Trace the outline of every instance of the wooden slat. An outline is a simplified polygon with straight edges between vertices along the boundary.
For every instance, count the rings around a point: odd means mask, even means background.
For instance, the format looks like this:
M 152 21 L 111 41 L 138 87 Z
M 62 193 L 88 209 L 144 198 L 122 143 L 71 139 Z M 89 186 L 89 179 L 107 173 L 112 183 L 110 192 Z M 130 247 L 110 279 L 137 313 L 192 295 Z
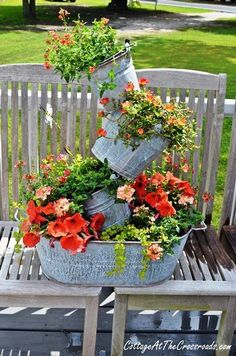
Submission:
M 202 281 L 174 281 L 170 280 L 156 286 L 146 287 L 133 288 L 125 287 L 118 287 L 114 289 L 117 294 L 124 294 L 131 295 L 135 294 L 144 296 L 151 295 L 164 295 L 194 296 L 236 296 L 236 282 L 216 281 L 209 281 L 206 283 Z
M 160 95 L 162 102 L 166 103 L 164 102 L 166 102 L 167 90 L 167 89 L 162 87 L 161 89 L 160 87 Z
M 52 114 L 53 118 L 57 123 L 58 104 L 58 84 L 52 84 L 51 95 L 51 100 Z M 50 143 L 50 151 L 52 154 L 56 156 L 57 154 L 57 127 L 54 123 L 52 126 L 51 132 Z
M 202 133 L 203 120 L 204 110 L 204 104 L 205 92 L 204 90 L 200 90 L 199 92 L 197 105 L 196 126 L 197 130 L 197 135 L 195 139 L 195 145 L 199 147 L 194 150 L 193 157 L 193 169 L 192 182 L 194 186 L 196 186 L 198 182 L 199 165 L 200 157 L 200 149 Z
M 29 275 L 31 263 L 32 258 L 34 251 L 34 249 L 25 249 L 24 252 L 22 259 L 22 269 L 20 275 L 20 280 L 25 280 L 29 279 Z
M 29 172 L 29 129 L 28 122 L 29 124 L 28 117 L 28 83 L 26 82 L 22 82 L 21 85 L 21 105 L 22 111 L 21 109 L 22 123 L 22 160 L 26 161 L 26 166 L 22 168 L 24 173 Z
M 12 263 L 8 279 L 13 280 L 17 280 L 19 275 L 19 273 L 23 252 L 19 252 L 21 253 L 14 253 L 12 260 Z
M 190 280 L 194 279 L 192 277 L 191 271 L 189 267 L 188 261 L 187 261 L 185 252 L 184 250 L 179 260 L 184 276 L 184 279 L 186 280 Z
M 201 248 L 198 241 L 196 237 L 196 233 L 194 234 L 193 234 L 189 240 L 189 244 L 191 245 L 192 249 L 193 250 L 196 257 L 197 262 L 202 273 L 203 279 L 208 281 L 209 280 L 213 280 L 213 278 L 208 266 L 207 262 L 203 253 L 202 252 Z
M 189 265 L 190 269 L 194 280 L 203 280 L 203 277 L 200 269 L 199 268 L 198 262 L 195 255 L 190 242 L 190 239 L 186 242 L 185 249 L 184 248 Z
M 62 102 L 61 121 L 61 125 L 60 144 L 60 150 L 63 154 L 64 150 L 64 149 L 67 144 L 67 139 L 68 121 L 68 86 L 67 84 L 63 84 L 62 87 Z
M 38 169 L 38 83 L 32 83 L 31 86 L 31 91 L 30 108 L 31 110 L 29 118 L 29 147 L 30 167 L 30 171 L 37 171 Z
M 12 106 L 12 131 L 11 135 L 12 143 L 12 195 L 13 201 L 18 201 L 19 197 L 19 174 L 18 169 L 14 167 L 19 158 L 19 128 L 18 130 L 19 124 L 19 119 L 18 98 L 18 82 L 12 82 L 12 96 L 11 100 Z
M 71 94 L 70 109 L 70 113 L 68 123 L 68 129 L 67 138 L 67 142 L 72 152 L 75 153 L 76 149 L 76 128 L 77 100 L 77 90 L 78 86 L 72 84 L 71 89 Z
M 35 249 L 32 262 L 32 269 L 30 277 L 31 280 L 38 280 L 39 278 L 40 262 L 37 251 Z
M 199 230 L 196 236 L 197 238 L 202 251 L 203 252 L 208 265 L 210 271 L 214 280 L 216 281 L 220 281 L 222 280 L 222 276 L 220 272 L 216 263 L 215 258 L 212 252 L 207 243 L 205 234 L 200 231 Z
M 7 278 L 9 273 L 9 269 L 12 261 L 12 257 L 14 252 L 15 241 L 14 238 L 10 238 L 9 244 L 7 247 L 4 258 L 0 271 L 0 280 L 8 279 Z
M 2 235 L 0 241 L 0 267 L 1 265 L 1 264 L 5 254 L 5 252 L 7 248 L 8 243 L 11 231 L 11 226 L 6 226 L 2 228 L 4 229 L 3 230 Z
M 177 89 L 175 88 L 171 88 L 170 91 L 170 99 L 176 99 L 177 93 Z
M 219 159 L 221 143 L 222 131 L 224 115 L 224 103 L 226 92 L 226 75 L 220 73 L 219 78 L 219 90 L 216 95 L 216 110 L 215 121 L 213 126 L 212 135 L 212 155 L 211 166 L 209 178 L 209 187 L 208 192 L 213 196 L 215 195 L 216 181 Z M 207 222 L 210 224 L 213 207 L 213 200 L 210 200 L 206 207 L 206 212 Z
M 46 157 L 47 151 L 47 135 L 48 127 L 45 118 L 46 118 L 46 114 L 45 111 L 47 107 L 48 99 L 48 87 L 46 83 L 42 83 L 41 86 L 41 99 L 40 122 L 40 161 L 44 158 Z
M 98 97 L 98 93 L 95 87 L 93 85 L 92 89 L 91 100 L 91 110 L 90 117 L 89 136 L 89 152 L 91 152 L 91 148 L 92 148 L 95 142 L 96 138 L 96 132 L 97 114 L 97 109 Z
M 1 171 L 0 170 L 1 180 L 1 188 L 0 192 L 2 195 L 2 216 L 3 220 L 9 220 L 9 176 L 8 172 L 9 168 L 8 161 L 8 97 L 7 93 L 8 87 L 8 82 L 3 81 L 1 85 L 2 94 L 1 99 L 1 156 L 1 163 L 0 167 Z
M 219 86 L 219 79 L 218 75 L 197 71 L 176 69 L 164 68 L 162 69 L 144 69 L 136 71 L 138 77 L 144 77 L 148 79 L 150 87 L 162 87 L 175 88 L 173 89 L 180 88 L 199 89 L 214 90 L 218 90 Z
M 174 279 L 177 280 L 183 280 L 184 278 L 183 273 L 181 269 L 181 267 L 179 262 L 178 260 L 174 273 Z
M 84 158 L 86 155 L 86 134 L 87 114 L 87 102 L 88 86 L 84 84 L 82 84 L 81 87 L 81 94 L 80 113 L 80 138 L 79 145 L 80 149 L 80 153 Z
M 215 235 L 215 231 L 212 228 L 208 228 L 206 232 L 206 240 L 211 250 L 214 254 L 216 263 L 221 273 L 223 281 L 224 280 L 231 281 L 236 281 L 236 267 L 232 260 L 229 257 L 224 250 L 223 247 Z
M 184 88 L 180 89 L 179 100 L 180 104 L 181 102 L 184 103 L 185 103 L 186 95 L 186 90 L 187 89 Z
M 235 100 L 234 114 L 233 116 L 231 136 L 230 151 L 227 168 L 226 179 L 224 190 L 223 202 L 222 205 L 223 207 L 221 215 L 220 228 L 225 224 L 236 224 L 236 158 L 235 160 L 236 154 L 236 102 Z

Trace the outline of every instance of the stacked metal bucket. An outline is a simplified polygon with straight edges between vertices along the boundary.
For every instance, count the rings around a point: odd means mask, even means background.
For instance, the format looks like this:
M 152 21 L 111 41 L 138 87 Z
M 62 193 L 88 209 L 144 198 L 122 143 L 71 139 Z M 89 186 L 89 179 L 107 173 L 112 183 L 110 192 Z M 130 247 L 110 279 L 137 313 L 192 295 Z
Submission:
M 118 111 L 113 111 L 110 115 L 110 119 L 103 118 L 102 126 L 106 131 L 109 138 L 103 137 L 99 137 L 92 148 L 93 155 L 102 162 L 106 159 L 111 169 L 121 176 L 130 179 L 135 179 L 166 147 L 166 142 L 159 137 L 155 137 L 149 142 L 144 140 L 137 149 L 134 150 L 130 147 L 125 146 L 123 142 L 116 138 L 118 131 L 118 126 L 117 121 L 122 114 Z M 120 99 L 120 95 L 124 90 L 127 83 L 131 82 L 136 90 L 140 89 L 136 73 L 130 52 L 131 51 L 127 50 L 117 54 L 116 56 L 102 63 L 98 67 L 94 74 L 93 82 L 97 84 L 100 83 L 109 82 L 109 71 L 114 70 L 114 81 L 117 87 L 113 90 L 106 90 L 102 97 L 109 97 L 111 105 L 109 109 L 112 109 L 112 102 Z M 94 193 L 93 198 L 86 204 L 85 208 L 90 216 L 97 212 L 101 212 L 105 215 L 106 221 L 104 228 L 117 224 L 122 225 L 130 215 L 130 211 L 127 204 L 117 204 L 105 191 Z

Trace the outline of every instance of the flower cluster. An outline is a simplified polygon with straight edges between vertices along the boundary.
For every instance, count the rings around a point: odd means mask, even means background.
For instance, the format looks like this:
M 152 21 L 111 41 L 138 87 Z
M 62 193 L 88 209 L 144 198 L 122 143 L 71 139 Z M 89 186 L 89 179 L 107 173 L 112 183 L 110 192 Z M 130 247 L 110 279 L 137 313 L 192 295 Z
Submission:
M 23 175 L 25 181 L 22 199 L 28 202 L 26 208 L 27 218 L 22 221 L 21 227 L 21 231 L 18 237 L 18 243 L 22 238 L 24 244 L 28 247 L 32 247 L 39 243 L 41 236 L 48 237 L 52 247 L 55 239 L 59 240 L 62 248 L 69 250 L 71 253 L 84 252 L 88 241 L 92 238 L 98 239 L 105 219 L 103 214 L 98 213 L 91 217 L 87 216 L 84 207 L 86 201 L 91 198 L 91 194 L 101 189 L 107 189 L 111 195 L 116 192 L 117 187 L 125 181 L 118 178 L 106 163 L 102 163 L 92 158 L 83 159 L 78 155 L 69 160 L 67 155 L 60 154 L 56 157 L 53 155 L 49 155 L 41 161 L 40 172 Z M 15 167 L 21 170 L 24 165 L 24 161 L 18 161 Z
M 150 176 L 144 173 L 140 174 L 132 184 L 119 187 L 117 191 L 117 198 L 129 202 L 133 208 L 134 216 L 148 215 L 156 221 L 158 219 L 176 215 L 181 209 L 185 209 L 194 204 L 194 198 L 196 194 L 196 189 L 193 188 L 188 181 L 182 180 L 169 171 L 165 175 L 157 172 Z
M 53 248 L 55 239 L 60 239 L 60 243 L 61 247 L 69 251 L 73 254 L 80 252 L 84 252 L 86 249 L 86 245 L 91 238 L 97 239 L 100 231 L 105 220 L 103 214 L 97 213 L 88 222 L 80 213 L 70 214 L 70 203 L 67 199 L 62 198 L 52 203 L 43 204 L 46 199 L 45 192 L 39 197 L 34 197 L 41 201 L 36 205 L 34 200 L 30 200 L 27 205 L 27 218 L 21 223 L 21 231 L 23 235 L 23 244 L 28 247 L 33 247 L 40 242 L 41 235 L 50 237 L 50 244 Z
M 117 42 L 116 37 L 116 33 L 108 24 L 109 20 L 103 17 L 100 21 L 94 20 L 91 26 L 87 26 L 86 23 L 79 19 L 75 21 L 75 26 L 69 28 L 67 25 L 67 18 L 70 14 L 62 8 L 59 12 L 59 19 L 62 20 L 64 27 L 64 33 L 56 31 L 49 31 L 48 37 L 46 41 L 47 46 L 44 55 L 45 61 L 44 65 L 46 69 L 53 67 L 56 71 L 60 72 L 62 76 L 67 82 L 72 81 L 75 79 L 80 79 L 82 72 L 86 73 L 89 79 L 99 64 L 123 49 Z
M 178 151 L 178 153 L 185 152 L 194 148 L 194 141 L 196 136 L 195 121 L 190 119 L 191 112 L 184 103 L 178 103 L 172 100 L 170 103 L 162 103 L 161 99 L 144 86 L 150 82 L 144 78 L 140 78 L 139 82 L 141 89 L 135 91 L 133 83 L 127 83 L 124 91 L 118 103 L 114 103 L 114 107 L 118 109 L 122 114 L 118 120 L 118 134 L 116 138 L 121 139 L 126 145 L 136 149 L 140 144 L 142 140 L 150 140 L 154 137 L 158 136 L 164 139 L 168 144 L 169 149 Z M 105 117 L 109 119 L 110 112 L 106 110 L 107 98 L 103 98 L 100 102 L 104 105 L 104 109 L 98 113 L 98 118 Z M 103 131 L 101 137 L 107 134 Z

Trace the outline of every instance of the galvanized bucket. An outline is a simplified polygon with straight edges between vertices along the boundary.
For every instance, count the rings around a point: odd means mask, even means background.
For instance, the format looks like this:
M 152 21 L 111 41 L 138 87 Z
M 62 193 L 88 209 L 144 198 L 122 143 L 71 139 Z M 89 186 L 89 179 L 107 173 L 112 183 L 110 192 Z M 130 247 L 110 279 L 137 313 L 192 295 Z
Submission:
M 159 136 L 155 136 L 149 141 L 145 140 L 141 141 L 140 146 L 134 150 L 130 147 L 125 146 L 123 142 L 115 139 L 118 133 L 117 119 L 120 119 L 121 114 L 118 112 L 113 112 L 109 120 L 105 119 L 103 122 L 103 127 L 107 132 L 107 137 L 101 137 L 97 139 L 92 149 L 93 154 L 103 163 L 106 158 L 110 167 L 110 168 L 119 174 L 124 177 L 133 179 L 137 177 L 144 169 L 150 165 L 153 160 L 157 158 L 167 147 L 169 142 L 163 139 Z
M 130 218 L 130 211 L 128 203 L 116 203 L 114 198 L 108 194 L 105 190 L 100 190 L 92 194 L 92 198 L 86 202 L 84 207 L 87 214 L 91 216 L 99 212 L 100 213 L 104 214 L 105 218 L 105 222 L 103 226 L 103 230 L 113 225 L 123 225 L 126 220 Z
M 61 247 L 59 241 L 55 241 L 55 248 L 49 247 L 49 240 L 43 237 L 37 245 L 37 249 L 43 272 L 48 278 L 65 283 L 70 283 L 87 286 L 145 286 L 159 283 L 170 278 L 173 273 L 191 230 L 180 238 L 180 244 L 174 245 L 174 255 L 165 254 L 163 259 L 156 261 L 151 261 L 148 268 L 145 279 L 140 279 L 138 275 L 141 268 L 142 254 L 142 247 L 139 242 L 126 242 L 126 266 L 123 273 L 113 276 L 108 276 L 107 272 L 111 271 L 114 267 L 114 242 L 92 241 L 88 243 L 86 252 L 72 255 Z
M 131 53 L 127 50 L 126 50 L 117 53 L 117 54 L 101 63 L 97 68 L 93 74 L 91 82 L 93 86 L 97 86 L 102 83 L 106 82 L 110 82 L 109 73 L 112 69 L 114 72 L 114 83 L 116 84 L 116 88 L 112 90 L 106 90 L 103 95 L 103 97 L 107 97 L 111 99 L 115 99 L 116 100 L 120 98 L 120 94 L 124 91 L 124 89 L 128 82 L 133 82 L 134 88 L 138 90 L 140 88 L 139 85 L 138 80 L 135 69 L 133 63 Z M 110 109 L 112 105 L 107 104 L 107 109 Z

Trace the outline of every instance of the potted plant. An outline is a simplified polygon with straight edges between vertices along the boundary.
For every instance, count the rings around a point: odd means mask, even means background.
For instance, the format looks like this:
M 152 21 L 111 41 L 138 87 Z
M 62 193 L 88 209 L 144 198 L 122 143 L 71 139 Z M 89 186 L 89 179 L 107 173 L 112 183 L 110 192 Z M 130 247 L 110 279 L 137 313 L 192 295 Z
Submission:
M 189 183 L 176 177 L 171 172 L 163 173 L 157 172 L 152 174 L 144 173 L 140 175 L 133 181 L 122 181 L 109 179 L 102 182 L 96 182 L 95 174 L 88 183 L 89 175 L 80 177 L 87 163 L 82 161 L 68 164 L 64 156 L 60 156 L 55 162 L 51 155 L 41 165 L 42 173 L 25 177 L 28 181 L 25 192 L 27 217 L 22 221 L 20 232 L 17 237 L 16 249 L 20 249 L 21 241 L 28 247 L 36 246 L 44 273 L 50 278 L 61 282 L 88 285 L 114 286 L 119 285 L 146 285 L 159 282 L 169 277 L 172 273 L 193 225 L 202 221 L 201 214 L 195 209 L 195 198 L 196 192 Z M 105 187 L 111 194 L 115 192 L 117 201 L 128 204 L 132 212 L 130 218 L 122 225 L 114 225 L 101 231 L 107 217 L 100 211 L 89 217 L 86 213 L 83 203 L 88 198 L 87 194 L 80 196 L 79 191 L 86 192 L 85 187 L 91 185 L 93 181 L 96 187 L 100 184 Z M 93 172 L 95 169 L 95 164 L 92 159 Z M 80 179 L 81 186 L 77 187 Z M 73 172 L 73 165 L 76 167 Z
M 118 101 L 112 100 L 113 108 L 107 107 L 111 99 L 103 97 L 100 101 L 104 106 L 104 109 L 98 113 L 98 117 L 102 120 L 102 127 L 98 132 L 98 137 L 92 149 L 93 154 L 101 161 L 107 160 L 110 167 L 119 174 L 125 177 L 134 179 L 140 173 L 156 158 L 166 149 L 170 151 L 176 150 L 180 155 L 191 150 L 195 147 L 194 143 L 196 135 L 195 121 L 191 116 L 192 112 L 186 106 L 184 103 L 178 103 L 173 100 L 168 103 L 162 103 L 161 99 L 144 86 L 149 82 L 144 78 L 140 78 L 139 82 L 141 89 L 139 90 L 130 82 L 126 84 L 125 89 L 120 97 Z
M 91 84 L 97 86 L 101 95 L 105 92 L 105 97 L 118 97 L 124 86 L 127 81 L 132 81 L 137 89 L 138 83 L 136 73 L 132 61 L 129 44 L 125 45 L 118 43 L 115 30 L 108 25 L 109 19 L 105 18 L 93 21 L 92 26 L 88 26 L 84 21 L 80 20 L 74 21 L 74 26 L 69 27 L 67 19 L 69 15 L 68 11 L 61 9 L 59 12 L 59 17 L 63 22 L 64 28 L 64 32 L 54 31 L 49 31 L 48 37 L 46 41 L 45 61 L 44 65 L 46 69 L 53 67 L 67 82 L 80 79 L 83 73 L 87 76 L 89 80 L 92 79 Z

